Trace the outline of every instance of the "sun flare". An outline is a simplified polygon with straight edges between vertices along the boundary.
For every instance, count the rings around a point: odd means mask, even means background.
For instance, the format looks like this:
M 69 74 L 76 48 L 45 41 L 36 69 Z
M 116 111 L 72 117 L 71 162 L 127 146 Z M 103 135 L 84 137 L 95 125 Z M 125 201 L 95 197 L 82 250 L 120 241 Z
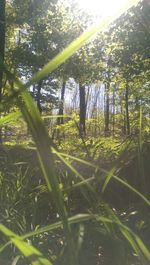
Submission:
M 85 10 L 87 12 L 100 17 L 107 17 L 113 15 L 113 13 L 114 13 L 124 5 L 128 3 L 131 0 L 76 0 L 79 5 L 81 9 Z

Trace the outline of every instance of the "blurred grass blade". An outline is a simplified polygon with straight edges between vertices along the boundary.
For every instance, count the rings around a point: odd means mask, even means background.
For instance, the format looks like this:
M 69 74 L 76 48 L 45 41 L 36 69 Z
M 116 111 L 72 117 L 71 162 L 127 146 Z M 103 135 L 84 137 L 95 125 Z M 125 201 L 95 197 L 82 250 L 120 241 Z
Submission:
M 116 167 L 113 167 L 108 173 L 106 177 L 105 181 L 102 188 L 102 192 L 104 192 L 109 182 L 113 176 L 116 170 Z
M 6 249 L 4 248 L 8 248 L 6 247 L 8 246 L 12 243 L 10 241 L 6 243 L 1 246 L 0 247 L 0 253 L 1 253 Z
M 70 225 L 85 222 L 91 220 L 96 220 L 100 221 L 104 223 L 109 223 L 111 224 L 115 222 L 115 221 L 108 218 L 104 216 L 95 214 L 78 214 L 72 217 L 68 218 L 68 221 Z M 63 223 L 61 222 L 63 221 L 58 221 L 60 222 L 57 222 L 41 228 L 39 228 L 36 230 L 28 233 L 22 236 L 21 235 L 21 239 L 26 239 L 31 237 L 34 236 L 41 234 L 45 232 L 48 232 L 53 231 L 53 230 L 62 228 Z
M 21 256 L 19 256 L 19 255 L 15 257 L 11 265 L 17 265 L 18 262 Z
M 63 226 L 63 225 L 62 221 L 58 221 L 60 222 L 57 222 L 53 224 L 51 224 L 42 228 L 40 228 L 34 231 L 28 233 L 20 237 L 23 239 L 25 239 L 33 236 L 38 235 L 45 232 L 49 232 L 59 228 L 62 228 Z M 93 220 L 93 216 L 90 214 L 79 214 L 77 215 L 76 215 L 72 217 L 68 218 L 68 221 L 70 225 L 73 224 L 79 223 L 91 220 L 92 218 Z
M 84 189 L 82 189 L 83 183 L 87 186 L 88 190 L 90 190 L 92 192 L 93 196 L 93 202 L 95 197 L 96 200 L 97 195 L 95 191 L 92 186 L 92 185 L 89 184 L 89 181 L 86 181 L 86 179 L 71 165 L 65 158 L 60 155 L 60 153 L 55 150 L 55 154 L 59 157 L 62 162 L 67 165 L 67 166 L 75 175 L 76 176 L 81 179 L 81 182 L 74 185 L 77 185 L 80 189 L 81 187 L 81 192 L 86 200 L 87 200 L 90 206 L 92 206 L 92 202 L 87 191 Z M 53 148 L 52 149 L 53 151 Z
M 60 159 L 63 163 L 67 165 L 68 169 L 69 167 L 71 171 L 84 182 L 85 182 L 85 183 L 89 189 L 90 190 L 94 193 L 92 194 L 95 194 L 95 191 L 92 187 L 80 173 L 69 163 L 70 162 L 66 160 L 60 153 L 55 150 L 54 153 L 55 151 L 55 153 Z M 54 150 L 54 148 L 51 149 Z
M 149 206 L 150 206 L 150 200 L 145 197 L 145 196 L 132 186 L 128 183 L 120 178 L 113 174 L 112 177 L 115 180 L 119 182 L 124 186 L 128 188 L 130 190 L 136 194 Z M 94 168 L 106 174 L 106 175 L 105 179 L 108 175 L 109 173 L 110 172 L 102 168 L 98 167 L 98 166 L 91 163 L 82 159 L 80 159 L 70 155 L 62 153 L 59 153 L 59 155 L 70 158 L 83 164 Z M 53 153 L 57 153 L 57 152 L 53 147 Z
M 139 246 L 145 257 L 147 257 L 148 261 L 150 261 L 150 253 L 143 243 L 141 239 L 136 235 L 135 236 L 136 241 Z
M 126 4 L 112 16 L 106 19 L 98 24 L 93 26 L 83 33 L 79 38 L 74 41 L 65 49 L 53 59 L 28 81 L 25 86 L 17 78 L 4 68 L 6 74 L 10 80 L 14 81 L 14 93 L 17 98 L 17 103 L 28 125 L 36 145 L 39 159 L 43 174 L 47 184 L 49 191 L 52 192 L 54 202 L 57 210 L 62 221 L 66 238 L 68 250 L 68 265 L 77 265 L 76 251 L 73 238 L 72 232 L 70 226 L 68 222 L 68 216 L 62 194 L 59 188 L 59 184 L 58 179 L 56 175 L 54 166 L 54 162 L 51 150 L 52 144 L 45 127 L 41 117 L 30 95 L 25 89 L 30 86 L 35 82 L 37 82 L 53 71 L 64 62 L 74 53 L 85 44 L 85 42 L 91 38 L 94 34 L 103 29 L 125 12 L 131 7 L 139 2 L 139 0 L 129 0 L 127 4 Z M 0 229 L 4 234 L 8 236 L 16 247 L 27 257 L 31 260 L 33 265 L 51 265 L 51 263 L 43 257 L 41 253 L 33 247 L 24 242 L 19 236 L 17 236 L 3 225 L 0 225 Z
M 148 264 L 147 261 L 150 262 L 150 253 L 149 251 L 142 241 L 139 236 L 138 236 L 128 227 L 124 225 L 113 211 L 108 206 L 105 206 L 105 207 L 109 215 L 111 220 L 115 220 L 114 221 L 118 226 L 121 232 L 130 244 L 136 253 L 141 259 L 142 261 L 144 257 L 144 263 L 142 264 Z M 146 258 L 146 262 L 145 260 Z
M 101 214 L 79 214 L 69 218 L 68 221 L 70 225 L 73 224 L 85 222 L 91 220 L 98 220 L 96 221 L 101 222 L 105 225 L 106 224 L 116 224 L 119 228 L 121 232 L 126 239 L 130 244 L 136 253 L 139 257 L 143 258 L 143 254 L 148 261 L 150 261 L 150 253 L 147 248 L 139 237 L 129 228 L 123 224 L 122 223 L 113 211 L 107 206 L 105 206 L 109 215 L 109 217 L 102 216 Z M 42 228 L 38 228 L 37 230 L 30 232 L 20 237 L 19 237 L 21 241 L 28 238 L 47 232 L 53 231 L 53 230 L 62 228 L 63 223 L 61 222 L 63 221 L 59 221 L 59 222 L 46 226 Z M 148 263 L 142 263 L 146 265 Z M 0 225 L 0 229 L 1 231 L 1 227 Z M 8 241 L 7 246 L 9 243 Z
M 0 118 L 0 127 L 4 126 L 4 125 L 9 123 L 15 120 L 16 120 L 21 117 L 21 112 L 20 111 L 16 111 L 16 112 L 11 113 L 5 116 Z
M 21 240 L 24 240 L 29 238 L 35 236 L 39 235 L 45 232 L 48 232 L 53 231 L 57 229 L 63 228 L 63 223 L 64 222 L 61 221 L 57 222 L 53 224 L 51 224 L 41 228 L 39 228 L 35 230 L 25 234 L 25 235 L 20 236 Z M 93 219 L 93 215 L 89 214 L 78 214 L 69 218 L 68 217 L 68 222 L 71 226 L 73 224 L 85 222 Z M 9 244 L 10 246 L 11 241 L 7 242 L 4 246 L 3 245 L 0 249 L 2 252 Z
M 55 165 L 50 147 L 53 145 L 48 135 L 48 133 L 44 125 L 43 121 L 37 108 L 33 101 L 31 96 L 25 88 L 21 81 L 14 76 L 13 74 L 9 73 L 7 69 L 5 69 L 6 74 L 14 80 L 15 90 L 14 92 L 17 97 L 18 95 L 17 102 L 18 106 L 22 113 L 24 118 L 28 125 L 36 145 L 38 156 L 43 174 L 47 184 L 49 192 L 52 192 L 53 198 L 54 203 L 61 219 L 62 219 L 63 223 L 64 230 L 66 237 L 67 244 L 68 250 L 68 256 L 72 265 L 77 264 L 76 259 L 76 255 L 72 233 L 67 219 L 68 217 L 63 198 L 61 191 L 60 191 L 58 179 L 55 172 Z
M 141 193 L 136 189 L 125 181 L 118 177 L 114 175 L 113 178 L 117 181 L 119 182 L 130 190 L 136 194 L 149 206 L 150 206 L 150 200 L 148 199 Z
M 95 177 L 90 177 L 88 178 L 87 178 L 84 180 L 72 185 L 73 186 L 68 187 L 63 189 L 63 191 L 68 191 L 73 190 L 77 188 L 79 188 L 85 185 L 89 185 L 89 183 L 95 180 Z
M 42 118 L 45 119 L 50 118 L 51 119 L 64 118 L 72 118 L 72 116 L 70 115 L 42 115 Z
M 135 252 L 137 255 L 137 256 L 141 258 L 141 252 L 138 247 L 134 239 L 131 235 L 126 229 L 122 228 L 120 228 L 121 232 L 126 239 L 132 247 Z
M 128 0 L 128 2 L 123 4 L 114 14 L 106 18 L 103 18 L 102 21 L 101 21 L 95 25 L 92 26 L 88 29 L 78 38 L 74 41 L 66 48 L 53 59 L 47 64 L 37 73 L 33 76 L 29 82 L 27 82 L 26 86 L 28 87 L 35 82 L 37 82 L 53 71 L 57 68 L 63 63 L 70 57 L 79 49 L 95 34 L 101 30 L 103 30 L 107 27 L 114 21 L 118 18 L 124 13 L 129 10 L 132 6 L 136 5 L 141 1 L 139 0 Z
M 14 245 L 18 248 L 23 255 L 31 261 L 32 265 L 52 265 L 52 263 L 45 258 L 44 257 L 40 251 L 39 251 L 34 247 L 23 241 L 21 237 L 18 236 L 10 230 L 4 226 L 5 225 L 0 224 L 0 231 L 9 238 Z

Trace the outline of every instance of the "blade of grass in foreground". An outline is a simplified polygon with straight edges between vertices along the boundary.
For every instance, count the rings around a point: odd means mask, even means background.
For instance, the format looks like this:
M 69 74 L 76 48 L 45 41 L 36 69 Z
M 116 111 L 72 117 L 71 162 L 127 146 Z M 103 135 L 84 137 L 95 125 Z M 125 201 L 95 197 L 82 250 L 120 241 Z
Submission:
M 13 80 L 15 85 L 14 92 L 16 96 L 18 95 L 17 101 L 18 105 L 21 110 L 24 117 L 30 129 L 37 148 L 38 154 L 39 159 L 44 176 L 49 190 L 52 191 L 54 201 L 59 214 L 63 222 L 64 229 L 67 241 L 67 245 L 69 250 L 69 263 L 72 265 L 77 264 L 76 257 L 76 252 L 74 246 L 73 238 L 70 227 L 68 223 L 68 218 L 63 199 L 59 186 L 58 180 L 55 173 L 54 167 L 54 163 L 52 155 L 49 146 L 52 146 L 46 130 L 43 123 L 39 113 L 36 107 L 33 102 L 31 97 L 25 88 L 36 82 L 54 70 L 59 66 L 67 59 L 76 51 L 83 46 L 86 41 L 96 33 L 101 30 L 102 30 L 122 14 L 135 4 L 139 2 L 138 0 L 130 0 L 127 5 L 125 5 L 111 17 L 102 21 L 99 25 L 92 27 L 85 32 L 76 40 L 69 45 L 66 49 L 56 56 L 53 60 L 43 67 L 43 69 L 36 74 L 25 86 L 16 78 L 5 69 L 5 73 Z
M 70 158 L 83 164 L 94 168 L 100 171 L 101 172 L 106 174 L 106 178 L 105 176 L 106 179 L 108 175 L 109 177 L 108 181 L 109 179 L 110 181 L 110 177 L 115 180 L 117 181 L 136 194 L 149 206 L 150 206 L 150 200 L 147 198 L 141 193 L 136 189 L 128 183 L 120 178 L 113 174 L 110 174 L 110 172 L 102 168 L 98 167 L 98 166 L 84 160 L 67 154 L 61 153 L 59 151 L 59 158 L 61 155 L 61 157 L 65 156 L 64 157 Z M 53 147 L 52 151 L 57 155 L 58 153 Z
M 51 119 L 62 118 L 66 119 L 64 118 L 72 118 L 72 116 L 70 115 L 42 115 L 43 120 L 44 119 L 50 118 Z
M 39 251 L 34 247 L 23 241 L 21 237 L 20 237 L 4 226 L 5 225 L 0 224 L 0 231 L 9 238 L 14 245 L 18 248 L 23 255 L 31 261 L 32 265 L 52 265 L 52 263 L 44 257 L 40 251 Z
M 124 225 L 113 211 L 107 206 L 106 205 L 106 209 L 110 217 L 110 219 L 114 221 L 118 226 L 121 232 L 128 242 L 129 242 L 133 249 L 140 258 L 142 262 L 142 264 L 147 265 L 149 264 L 150 260 L 150 253 L 149 251 L 142 241 L 139 236 L 138 236 L 128 227 Z
M 79 214 L 69 218 L 68 221 L 70 225 L 78 223 L 86 222 L 92 220 L 98 220 L 96 221 L 101 222 L 105 225 L 106 224 L 116 224 L 119 228 L 121 232 L 137 254 L 141 259 L 146 258 L 146 260 L 150 261 L 150 253 L 147 248 L 139 237 L 129 228 L 123 224 L 111 209 L 107 206 L 105 206 L 110 217 L 106 217 L 101 215 L 102 214 Z M 0 231 L 1 231 L 10 238 L 13 243 L 17 246 L 16 241 L 14 243 L 12 240 L 12 236 L 16 237 L 14 238 L 19 238 L 20 242 L 20 244 L 24 240 L 31 237 L 36 236 L 45 232 L 49 232 L 58 229 L 62 228 L 63 223 L 60 221 L 58 222 L 54 223 L 30 232 L 20 237 L 19 237 L 14 234 L 9 230 L 2 225 L 0 225 Z M 5 246 L 6 248 L 10 243 L 11 242 L 7 242 Z M 25 249 L 27 245 L 28 247 L 29 245 L 28 244 L 24 242 L 25 244 Z M 148 263 L 142 263 L 146 265 Z M 44 263 L 45 264 L 47 265 L 47 263 Z M 43 263 L 39 263 L 42 264 L 44 264 Z M 21 251 L 23 254 L 22 250 Z
M 2 253 L 7 247 L 8 246 L 11 244 L 11 241 L 8 242 L 0 246 L 0 253 Z
M 128 2 L 124 4 L 112 15 L 106 18 L 103 18 L 102 21 L 101 21 L 95 25 L 92 26 L 87 30 L 78 38 L 74 41 L 66 48 L 53 59 L 47 64 L 37 73 L 32 77 L 30 81 L 27 82 L 26 86 L 28 87 L 35 82 L 36 82 L 43 78 L 50 73 L 60 66 L 63 63 L 70 57 L 79 49 L 94 35 L 101 30 L 103 30 L 107 27 L 114 21 L 127 11 L 132 7 L 140 2 L 140 0 L 128 0 Z
M 30 95 L 24 88 L 22 84 L 19 80 L 15 79 L 17 85 L 19 89 L 18 92 L 21 97 L 18 97 L 18 105 L 21 110 L 24 117 L 29 127 L 36 145 L 39 159 L 40 163 L 49 191 L 52 192 L 54 202 L 59 215 L 63 222 L 64 232 L 65 232 L 68 250 L 68 258 L 70 258 L 70 264 L 75 265 L 77 264 L 73 238 L 71 230 L 67 220 L 68 216 L 65 206 L 63 198 L 59 185 L 58 179 L 56 175 L 54 167 L 55 165 L 50 147 L 52 144 L 49 137 L 40 115 Z
M 123 224 L 112 210 L 107 206 L 107 210 L 111 217 L 110 218 L 97 214 L 80 214 L 69 218 L 69 223 L 72 224 L 84 222 L 91 220 L 95 220 L 95 219 L 103 223 L 114 224 L 112 223 L 117 224 L 121 232 L 129 243 L 130 243 L 132 247 L 139 256 L 142 258 L 144 254 L 144 256 L 149 262 L 150 260 L 150 253 L 147 248 L 139 237 L 129 228 Z M 57 222 L 57 223 L 41 228 L 40 228 L 37 230 L 29 233 L 23 236 L 22 235 L 22 239 L 25 239 L 39 234 L 45 232 L 51 231 L 62 227 L 62 222 Z
M 67 165 L 68 168 L 73 172 L 75 176 L 79 177 L 82 181 L 82 184 L 84 181 L 84 183 L 92 193 L 93 195 L 93 201 L 95 197 L 96 200 L 96 195 L 95 191 L 89 183 L 87 180 L 85 183 L 85 180 L 83 176 L 71 165 L 72 164 L 68 162 L 64 157 L 59 154 L 59 152 L 57 152 L 57 155 L 62 162 Z M 83 185 L 79 184 L 81 185 L 78 185 L 78 188 L 81 188 L 81 191 L 83 195 L 92 207 L 91 199 L 90 201 L 90 199 L 88 195 L 87 195 L 85 190 L 83 189 L 82 188 Z M 53 151 L 53 148 L 52 149 Z
M 16 120 L 21 117 L 21 115 L 20 111 L 16 111 L 16 112 L 11 113 L 5 116 L 0 118 L 0 127 L 4 126 L 6 124 L 10 123 L 14 120 Z
M 33 236 L 38 235 L 45 232 L 49 232 L 57 229 L 62 228 L 62 221 L 58 221 L 60 222 L 57 222 L 53 224 L 48 225 L 42 228 L 38 228 L 37 230 L 30 232 L 20 237 L 23 239 L 26 239 Z M 80 214 L 76 215 L 72 217 L 68 218 L 68 221 L 70 225 L 73 224 L 89 221 L 89 220 L 93 219 L 93 216 L 89 214 Z

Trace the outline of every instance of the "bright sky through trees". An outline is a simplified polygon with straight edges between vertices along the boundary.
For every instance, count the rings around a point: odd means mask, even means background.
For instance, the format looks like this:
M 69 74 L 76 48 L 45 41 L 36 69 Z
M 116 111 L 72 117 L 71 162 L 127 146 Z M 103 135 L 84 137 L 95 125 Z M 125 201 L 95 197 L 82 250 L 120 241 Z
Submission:
M 124 5 L 129 3 L 132 1 L 130 0 L 76 0 L 81 8 L 85 10 L 87 12 L 100 17 L 108 17 L 112 15 Z

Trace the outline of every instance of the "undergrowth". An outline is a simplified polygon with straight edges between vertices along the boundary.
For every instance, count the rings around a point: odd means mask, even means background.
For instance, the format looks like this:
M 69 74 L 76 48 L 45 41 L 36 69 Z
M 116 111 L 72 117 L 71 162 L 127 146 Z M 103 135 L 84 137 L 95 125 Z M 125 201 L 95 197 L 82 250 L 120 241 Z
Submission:
M 61 151 L 52 141 L 48 134 L 47 130 L 39 113 L 30 95 L 27 91 L 27 88 L 53 71 L 76 51 L 95 33 L 102 29 L 133 5 L 137 0 L 131 3 L 114 16 L 89 29 L 31 78 L 25 85 L 4 66 L 4 71 L 8 79 L 14 82 L 14 87 L 9 100 L 15 98 L 19 110 L 0 119 L 0 127 L 7 125 L 22 115 L 26 122 L 34 143 L 26 148 L 19 146 L 11 146 L 4 145 L 0 146 L 1 165 L 0 176 L 1 219 L 0 230 L 1 234 L 0 245 L 0 263 L 5 264 L 36 265 L 67 264 L 72 265 L 83 264 L 96 265 L 101 264 L 148 265 L 150 261 L 149 244 L 149 217 L 147 213 L 150 202 L 147 197 L 147 177 L 144 172 L 144 168 L 149 166 L 148 162 L 144 163 L 144 157 L 149 153 L 145 149 L 142 136 L 142 125 L 139 130 L 137 145 L 129 138 L 123 143 L 119 142 L 116 148 L 116 141 L 110 137 L 109 141 L 102 138 L 89 140 L 79 139 L 77 143 L 65 144 L 61 143 Z M 127 170 L 131 166 L 135 172 L 134 161 L 139 161 L 135 164 L 140 166 L 139 179 L 144 185 L 140 190 L 140 184 L 135 188 L 129 175 L 132 171 Z M 141 125 L 142 114 L 139 119 Z M 129 195 L 131 200 L 126 200 Z M 114 194 L 117 195 L 114 200 Z M 119 208 L 121 203 L 123 207 Z

